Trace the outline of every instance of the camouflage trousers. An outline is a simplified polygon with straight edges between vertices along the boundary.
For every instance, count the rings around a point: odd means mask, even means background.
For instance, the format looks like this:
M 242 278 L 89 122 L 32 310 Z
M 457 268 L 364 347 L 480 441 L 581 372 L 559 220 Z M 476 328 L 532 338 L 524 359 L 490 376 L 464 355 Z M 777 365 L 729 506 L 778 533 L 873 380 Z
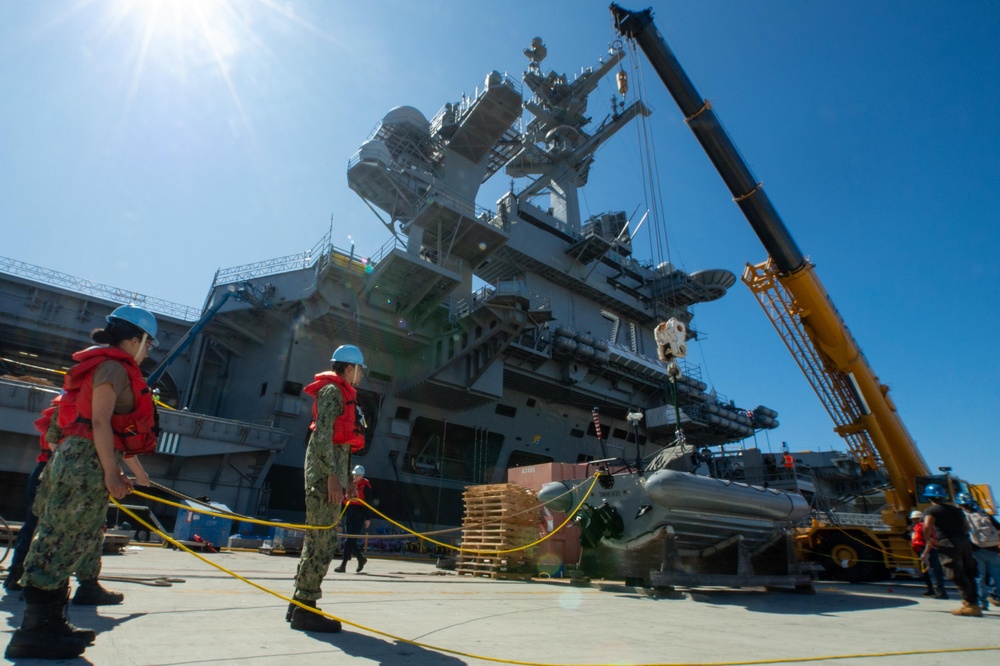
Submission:
M 304 537 L 303 546 L 295 580 L 295 597 L 304 600 L 316 600 L 322 597 L 321 585 L 328 571 L 330 563 L 334 559 L 337 542 L 337 528 L 328 529 L 307 530 Z M 307 524 L 312 525 L 327 526 L 332 524 L 341 516 L 342 506 L 331 504 L 326 496 L 313 492 L 306 492 L 306 508 Z
M 330 562 L 335 558 L 337 541 L 337 528 L 306 530 L 295 580 L 295 597 L 304 600 L 316 600 L 322 597 L 321 584 L 328 572 Z M 306 521 L 308 525 L 329 526 L 339 519 L 343 511 L 343 505 L 335 505 L 328 502 L 327 486 L 324 478 L 324 483 L 306 487 Z M 350 447 L 337 445 L 334 449 L 334 472 L 345 489 L 350 481 Z
M 24 564 L 25 572 L 21 579 L 22 584 L 42 589 L 50 590 L 60 588 L 75 570 L 79 580 L 95 579 L 101 571 L 100 555 L 103 539 L 102 529 L 107 514 L 108 494 L 104 481 L 104 473 L 93 441 L 82 437 L 72 436 L 62 442 L 46 466 L 33 507 L 40 520 Z M 116 457 L 120 459 L 121 454 L 116 451 Z
M 38 524 L 38 517 L 43 507 L 45 500 L 45 477 L 46 462 L 40 462 L 29 480 L 27 494 L 27 500 L 29 507 L 29 514 L 21 528 L 12 559 L 10 569 L 23 569 L 23 565 Z M 103 545 L 103 538 L 98 537 L 94 542 L 93 546 L 82 557 L 77 566 L 76 575 L 78 580 L 90 580 L 99 578 L 101 570 L 101 560 Z

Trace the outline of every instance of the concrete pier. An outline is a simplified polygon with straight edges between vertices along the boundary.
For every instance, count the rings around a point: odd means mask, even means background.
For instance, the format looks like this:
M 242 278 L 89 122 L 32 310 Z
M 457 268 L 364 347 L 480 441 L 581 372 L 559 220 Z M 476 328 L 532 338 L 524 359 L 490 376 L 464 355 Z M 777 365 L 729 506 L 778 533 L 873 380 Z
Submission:
M 987 612 L 983 619 L 954 617 L 948 613 L 961 602 L 926 599 L 917 583 L 881 585 L 818 584 L 816 595 L 714 588 L 681 591 L 672 597 L 658 598 L 610 581 L 577 588 L 564 581 L 514 581 L 467 577 L 439 570 L 429 561 L 370 559 L 363 573 L 354 573 L 354 561 L 345 574 L 329 573 L 319 607 L 346 622 L 341 634 L 309 634 L 291 630 L 284 620 L 286 602 L 224 573 L 180 550 L 129 547 L 123 554 L 104 557 L 104 586 L 126 594 L 123 605 L 99 608 L 70 606 L 71 621 L 98 631 L 97 641 L 75 663 L 165 665 L 194 664 L 373 664 L 409 666 L 502 663 L 567 664 L 706 664 L 786 663 L 859 655 L 835 660 L 837 664 L 946 664 L 950 666 L 989 664 L 1000 658 L 1000 612 Z M 238 573 L 258 585 L 290 596 L 297 558 L 245 552 L 204 553 L 206 558 Z M 4 647 L 20 621 L 24 605 L 17 593 L 0 598 L 0 623 Z M 924 654 L 888 656 L 915 650 Z

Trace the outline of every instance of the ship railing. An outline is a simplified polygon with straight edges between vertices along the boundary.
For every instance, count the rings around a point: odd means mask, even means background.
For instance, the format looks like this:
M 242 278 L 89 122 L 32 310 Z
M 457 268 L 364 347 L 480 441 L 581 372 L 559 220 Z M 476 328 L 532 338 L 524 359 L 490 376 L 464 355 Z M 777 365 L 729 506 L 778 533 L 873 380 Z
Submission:
M 416 209 L 421 210 L 436 202 L 441 202 L 449 208 L 464 215 L 475 218 L 482 222 L 505 232 L 509 233 L 509 223 L 494 211 L 478 204 L 441 186 L 434 186 L 422 199 L 417 202 Z
M 491 284 L 484 285 L 472 293 L 469 298 L 458 299 L 454 303 L 454 313 L 456 318 L 461 318 L 466 316 L 472 311 L 487 304 L 492 298 L 507 297 L 522 297 L 527 303 L 529 312 L 551 309 L 551 300 L 529 292 L 524 282 L 516 279 L 506 279 L 498 280 Z
M 385 243 L 368 259 L 368 263 L 373 266 L 383 260 L 394 250 L 398 249 L 406 252 L 406 246 L 405 242 L 395 236 L 393 236 Z
M 218 286 L 248 281 L 270 275 L 313 267 L 322 270 L 332 264 L 360 274 L 370 273 L 370 260 L 357 254 L 352 244 L 350 249 L 338 248 L 332 244 L 330 230 L 311 248 L 298 253 L 218 270 L 213 283 L 213 289 Z
M 492 72 L 482 86 L 476 86 L 472 96 L 463 95 L 462 100 L 456 103 L 445 103 L 429 123 L 431 136 L 435 134 L 447 123 L 458 122 L 465 113 L 469 111 L 480 98 L 491 88 L 499 86 L 508 86 L 515 90 L 518 94 L 522 96 L 522 88 L 520 82 L 512 77 L 507 73 L 494 77 L 499 72 Z
M 134 304 L 148 309 L 156 313 L 171 316 L 188 321 L 197 320 L 200 316 L 199 309 L 148 296 L 132 291 L 95 282 L 6 257 L 0 257 L 0 271 L 10 274 L 53 286 L 64 288 L 111 301 L 116 304 Z

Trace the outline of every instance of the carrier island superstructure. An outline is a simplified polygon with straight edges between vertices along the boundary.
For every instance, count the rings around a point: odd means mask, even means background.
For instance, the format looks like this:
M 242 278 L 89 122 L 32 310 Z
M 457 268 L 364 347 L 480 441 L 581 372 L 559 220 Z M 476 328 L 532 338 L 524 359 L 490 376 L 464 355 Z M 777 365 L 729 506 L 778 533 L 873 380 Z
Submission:
M 652 333 L 656 324 L 673 319 L 689 339 L 697 335 L 691 306 L 721 298 L 736 278 L 720 268 L 691 272 L 633 256 L 632 236 L 639 221 L 620 210 L 582 217 L 579 197 L 599 147 L 629 123 L 650 112 L 640 101 L 615 103 L 600 121 L 588 116 L 588 103 L 600 80 L 613 74 L 624 53 L 616 48 L 573 78 L 542 69 L 545 47 L 538 38 L 525 52 L 530 61 L 521 81 L 491 71 L 474 93 L 444 105 L 431 119 L 408 105 L 390 110 L 348 163 L 347 182 L 386 227 L 390 240 L 374 251 L 334 246 L 332 229 L 310 252 L 218 271 L 203 309 L 198 334 L 166 370 L 159 384 L 161 399 L 179 410 L 165 420 L 159 455 L 148 466 L 155 479 L 189 494 L 209 496 L 247 514 L 300 517 L 302 466 L 312 402 L 300 389 L 329 365 L 330 352 L 340 343 L 358 344 L 365 352 L 368 369 L 358 392 L 368 423 L 367 447 L 355 456 L 376 488 L 380 511 L 417 528 L 460 524 L 462 491 L 469 484 L 504 482 L 507 468 L 553 461 L 577 462 L 614 456 L 650 456 L 674 444 L 679 424 L 684 432 L 683 454 L 737 442 L 776 425 L 776 412 L 764 406 L 737 406 L 708 389 L 695 365 L 680 362 L 681 375 L 671 384 Z M 60 341 L 55 354 L 63 363 L 118 298 L 92 298 L 5 275 L 18 289 L 17 299 L 4 304 L 6 326 L 16 330 L 34 312 L 35 332 Z M 16 444 L 23 474 L 33 441 L 25 426 L 31 407 L 25 402 L 5 411 L 5 430 L 21 432 Z M 510 178 L 511 189 L 487 209 L 477 202 L 480 185 L 493 176 Z M 159 363 L 194 318 L 164 316 L 167 342 L 150 360 Z M 40 346 L 5 334 L 5 357 Z M 231 433 L 232 446 L 212 449 L 208 426 Z M 46 297 L 56 302 L 49 321 L 40 317 Z M 628 413 L 644 414 L 639 428 L 629 427 Z

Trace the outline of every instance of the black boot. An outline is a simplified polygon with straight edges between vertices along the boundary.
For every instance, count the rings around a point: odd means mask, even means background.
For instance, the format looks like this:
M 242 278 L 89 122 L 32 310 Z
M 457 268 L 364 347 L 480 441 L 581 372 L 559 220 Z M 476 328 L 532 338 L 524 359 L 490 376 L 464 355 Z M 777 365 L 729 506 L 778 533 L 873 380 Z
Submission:
M 110 591 L 103 588 L 96 579 L 80 581 L 72 601 L 73 605 L 88 605 L 92 606 L 115 605 L 122 603 L 124 599 L 124 594 Z
M 300 631 L 308 631 L 324 633 L 337 633 L 341 631 L 342 627 L 340 622 L 303 608 L 294 605 L 290 621 L 292 629 Z M 310 600 L 296 599 L 301 603 L 312 608 L 317 608 L 315 600 Z
M 939 599 L 948 599 L 949 597 L 943 586 L 937 586 L 936 589 L 936 593 L 934 598 Z
M 361 572 L 366 564 L 367 562 L 367 558 L 360 554 L 358 556 L 358 562 L 356 571 Z
M 93 642 L 96 636 L 94 630 L 78 629 L 68 622 L 65 612 L 68 601 L 68 587 L 62 587 L 55 590 L 48 590 L 27 586 L 23 589 L 27 605 L 21 627 L 14 633 L 5 651 L 5 659 L 24 658 L 61 659 L 77 657 L 84 652 L 88 644 Z
M 23 573 L 23 566 L 19 564 L 11 565 L 7 572 L 7 576 L 2 586 L 9 592 L 19 591 L 23 589 L 18 581 Z
M 334 571 L 338 573 L 345 573 L 346 569 L 347 561 L 349 560 L 345 559 L 338 567 L 334 568 Z

